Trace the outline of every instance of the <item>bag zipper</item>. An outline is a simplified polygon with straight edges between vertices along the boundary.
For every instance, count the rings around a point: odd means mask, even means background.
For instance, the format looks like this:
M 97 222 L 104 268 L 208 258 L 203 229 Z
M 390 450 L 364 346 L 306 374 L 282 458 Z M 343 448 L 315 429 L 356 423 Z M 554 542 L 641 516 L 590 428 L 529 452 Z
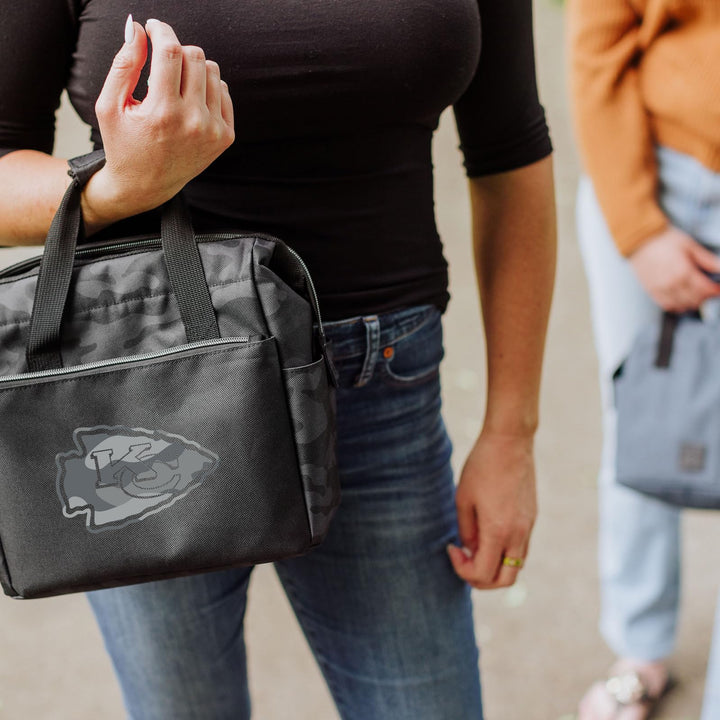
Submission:
M 63 368 L 59 368 L 50 370 L 24 373 L 0 377 L 0 384 L 24 381 L 37 380 L 74 374 L 121 365 L 141 362 L 183 353 L 188 351 L 229 344 L 246 344 L 250 342 L 250 336 L 239 336 L 241 337 L 220 338 L 190 343 L 184 345 L 148 353 L 132 355 Z

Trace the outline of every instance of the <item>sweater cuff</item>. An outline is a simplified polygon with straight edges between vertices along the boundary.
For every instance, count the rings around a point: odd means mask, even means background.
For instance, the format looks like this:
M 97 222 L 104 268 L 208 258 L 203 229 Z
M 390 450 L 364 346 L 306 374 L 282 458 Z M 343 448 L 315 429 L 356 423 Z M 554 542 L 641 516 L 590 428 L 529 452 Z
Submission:
M 624 227 L 623 232 L 617 231 L 611 231 L 616 245 L 621 255 L 628 258 L 638 249 L 655 235 L 661 232 L 670 225 L 669 220 L 659 208 L 655 206 L 652 213 L 647 213 L 645 217 L 639 219 L 640 221 L 631 228 Z

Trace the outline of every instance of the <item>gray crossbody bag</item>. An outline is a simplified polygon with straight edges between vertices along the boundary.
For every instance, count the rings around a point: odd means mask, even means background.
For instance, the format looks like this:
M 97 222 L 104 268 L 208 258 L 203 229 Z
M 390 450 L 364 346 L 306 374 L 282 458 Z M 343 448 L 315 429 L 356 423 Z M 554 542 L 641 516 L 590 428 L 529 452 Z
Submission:
M 175 199 L 163 208 L 161 235 L 76 246 L 81 227 L 80 192 L 83 184 L 105 159 L 98 153 L 71 161 L 73 181 L 54 220 L 43 256 L 0 272 L 0 583 L 8 596 L 29 598 L 128 584 L 275 560 L 305 553 L 324 539 L 340 497 L 335 451 L 334 376 L 310 274 L 298 256 L 275 237 L 229 233 L 195 237 L 184 208 Z
M 615 375 L 614 386 L 617 415 L 617 479 L 620 484 L 677 506 L 713 509 L 720 509 L 720 352 L 720 322 L 702 320 L 698 314 L 678 315 L 665 313 L 660 322 L 643 330 L 636 339 L 628 357 Z

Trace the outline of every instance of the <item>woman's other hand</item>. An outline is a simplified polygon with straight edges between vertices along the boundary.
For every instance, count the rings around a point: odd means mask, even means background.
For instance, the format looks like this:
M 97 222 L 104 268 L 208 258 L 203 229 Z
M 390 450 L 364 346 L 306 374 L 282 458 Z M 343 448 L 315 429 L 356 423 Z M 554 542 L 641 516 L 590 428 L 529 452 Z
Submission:
M 471 451 L 462 472 L 456 494 L 456 500 L 460 537 L 465 551 L 452 545 L 448 547 L 449 556 L 457 575 L 477 589 L 490 589 L 509 586 L 515 582 L 520 568 L 503 565 L 504 557 L 524 560 L 527 554 L 530 536 L 537 514 L 537 507 L 532 435 L 504 435 L 483 431 Z
M 126 42 L 115 57 L 96 105 L 96 112 L 106 154 L 106 166 L 93 176 L 83 192 L 83 210 L 88 230 L 92 231 L 117 220 L 157 207 L 172 197 L 189 181 L 211 164 L 234 140 L 233 108 L 227 85 L 221 78 L 218 64 L 206 59 L 202 49 L 194 46 L 181 46 L 171 26 L 156 20 L 147 20 L 146 30 L 129 18 L 126 30 Z M 133 94 L 147 57 L 147 37 L 152 41 L 152 54 L 147 96 L 140 102 L 134 99 Z
M 720 259 L 687 234 L 676 228 L 671 226 L 651 238 L 630 256 L 629 260 L 641 284 L 656 303 L 666 311 L 683 312 L 697 309 L 707 300 L 720 295 L 720 285 L 710 280 L 705 273 L 720 273 Z

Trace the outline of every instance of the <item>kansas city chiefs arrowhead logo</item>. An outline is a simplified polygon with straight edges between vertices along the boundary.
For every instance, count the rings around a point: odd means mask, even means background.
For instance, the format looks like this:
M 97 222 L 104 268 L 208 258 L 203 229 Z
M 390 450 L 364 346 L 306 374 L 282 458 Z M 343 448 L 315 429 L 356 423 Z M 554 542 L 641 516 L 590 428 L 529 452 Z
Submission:
M 57 472 L 57 488 L 63 507 L 63 514 L 69 518 L 85 514 L 88 531 L 97 531 L 122 527 L 172 505 L 200 485 L 217 466 L 220 460 L 216 455 L 197 444 L 177 435 L 140 428 L 112 427 L 77 428 L 73 435 L 76 449 L 56 455 Z

